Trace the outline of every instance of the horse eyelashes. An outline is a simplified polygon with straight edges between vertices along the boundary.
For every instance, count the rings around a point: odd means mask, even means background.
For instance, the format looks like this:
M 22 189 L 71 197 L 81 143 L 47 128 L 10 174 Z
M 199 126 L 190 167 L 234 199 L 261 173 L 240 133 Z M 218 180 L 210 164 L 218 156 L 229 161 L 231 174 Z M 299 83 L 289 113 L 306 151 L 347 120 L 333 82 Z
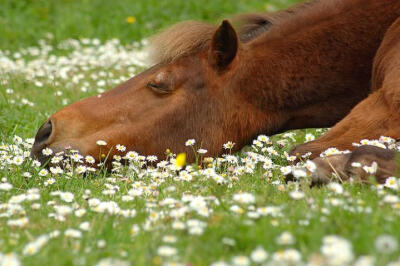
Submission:
M 148 82 L 146 86 L 155 92 L 161 94 L 166 94 L 171 92 L 171 88 L 170 90 L 165 84 L 157 84 L 152 82 Z

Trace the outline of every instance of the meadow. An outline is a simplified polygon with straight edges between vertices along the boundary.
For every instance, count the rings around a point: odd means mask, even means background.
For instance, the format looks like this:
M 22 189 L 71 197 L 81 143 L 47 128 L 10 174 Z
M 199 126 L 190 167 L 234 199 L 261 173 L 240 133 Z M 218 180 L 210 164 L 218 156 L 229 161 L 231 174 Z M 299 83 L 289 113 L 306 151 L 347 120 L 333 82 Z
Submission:
M 260 136 L 240 153 L 231 154 L 232 142 L 225 145 L 226 155 L 211 159 L 195 140 L 186 141 L 199 159 L 198 164 L 184 167 L 173 151 L 167 152 L 167 160 L 154 162 L 156 158 L 125 150 L 126 163 L 115 157 L 112 172 L 90 166 L 91 159 L 72 152 L 54 158 L 63 162 L 67 167 L 45 168 L 28 156 L 36 130 L 54 112 L 73 101 L 104 92 L 146 68 L 145 52 L 146 38 L 160 29 L 186 19 L 195 19 L 218 23 L 221 19 L 240 12 L 279 10 L 301 0 L 174 1 L 40 0 L 0 0 L 0 265 L 278 265 L 400 265 L 400 181 L 394 178 L 384 185 L 334 181 L 325 187 L 310 187 L 307 172 L 297 171 L 297 182 L 285 183 L 285 175 L 296 170 L 290 166 L 293 159 L 287 153 L 293 145 L 313 140 L 327 129 L 307 129 L 288 132 L 274 136 Z M 382 138 L 374 141 L 364 141 L 360 144 L 392 145 L 394 140 Z M 327 152 L 331 154 L 339 152 L 332 149 Z M 313 168 L 306 162 L 305 167 Z

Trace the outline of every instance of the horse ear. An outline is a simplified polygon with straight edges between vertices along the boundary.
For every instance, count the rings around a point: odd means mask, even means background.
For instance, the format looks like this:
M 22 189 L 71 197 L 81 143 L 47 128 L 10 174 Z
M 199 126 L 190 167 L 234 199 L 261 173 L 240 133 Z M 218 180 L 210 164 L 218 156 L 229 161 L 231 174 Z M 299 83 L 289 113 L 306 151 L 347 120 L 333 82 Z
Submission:
M 230 64 L 237 54 L 239 42 L 236 32 L 230 23 L 226 20 L 224 20 L 215 33 L 211 41 L 211 61 L 218 69 L 222 69 L 226 67 Z

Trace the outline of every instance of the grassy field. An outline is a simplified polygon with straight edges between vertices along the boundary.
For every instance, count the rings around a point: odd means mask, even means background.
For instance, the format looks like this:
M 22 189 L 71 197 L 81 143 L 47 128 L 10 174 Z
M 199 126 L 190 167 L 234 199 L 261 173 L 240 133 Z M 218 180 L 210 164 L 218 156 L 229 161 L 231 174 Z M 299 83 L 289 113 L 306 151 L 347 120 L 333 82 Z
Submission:
M 287 184 L 283 181 L 289 158 L 286 153 L 292 146 L 322 134 L 324 130 L 301 130 L 267 138 L 261 137 L 249 148 L 251 152 L 225 156 L 203 164 L 203 170 L 192 166 L 177 172 L 174 158 L 155 168 L 139 166 L 146 164 L 146 158 L 137 157 L 127 166 L 116 168 L 114 172 L 83 170 L 78 168 L 45 170 L 29 158 L 29 151 L 35 131 L 49 115 L 69 103 L 111 88 L 142 70 L 145 66 L 142 59 L 141 40 L 172 23 L 186 19 L 198 19 L 215 22 L 231 14 L 242 12 L 280 9 L 300 1 L 292 0 L 185 1 L 181 0 L 166 1 L 48 0 L 0 0 L 0 265 L 282 265 L 390 265 L 400 265 L 400 212 L 399 183 L 390 187 L 384 186 L 334 183 L 323 188 L 309 188 L 307 179 Z

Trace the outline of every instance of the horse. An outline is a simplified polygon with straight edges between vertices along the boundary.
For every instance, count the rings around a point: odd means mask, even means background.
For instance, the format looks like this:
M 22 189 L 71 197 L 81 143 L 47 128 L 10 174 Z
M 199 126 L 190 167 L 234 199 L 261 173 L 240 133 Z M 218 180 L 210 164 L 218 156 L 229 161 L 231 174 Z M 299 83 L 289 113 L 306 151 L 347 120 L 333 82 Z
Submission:
M 398 139 L 400 134 L 400 18 L 398 18 L 387 31 L 374 59 L 372 75 L 372 93 L 357 105 L 353 109 L 347 116 L 323 136 L 319 139 L 310 144 L 310 146 L 318 146 L 330 141 L 335 140 L 335 144 L 342 143 L 342 147 L 348 147 L 351 141 L 363 138 L 375 138 L 381 135 L 388 135 Z M 351 177 L 355 178 L 363 182 L 369 182 L 368 177 L 372 174 L 362 170 L 361 166 L 369 166 L 376 163 L 376 173 L 373 173 L 379 183 L 383 183 L 391 176 L 400 174 L 399 161 L 400 155 L 397 151 L 365 145 L 357 148 L 350 154 L 338 155 L 323 159 L 321 158 L 313 159 L 317 166 L 317 170 L 312 174 L 313 184 L 320 184 L 329 183 L 332 171 L 339 175 L 343 180 L 347 180 Z M 300 149 L 309 150 L 306 144 L 295 148 L 295 152 Z
M 165 156 L 164 151 L 168 148 L 176 152 L 188 152 L 189 148 L 184 145 L 186 139 L 194 138 L 206 148 L 209 156 L 217 156 L 223 153 L 222 145 L 228 141 L 236 142 L 233 151 L 240 149 L 261 133 L 270 135 L 292 129 L 323 127 L 330 127 L 340 122 L 317 141 L 294 148 L 293 153 L 311 152 L 315 156 L 328 147 L 349 148 L 349 142 L 364 138 L 364 131 L 357 131 L 344 141 L 333 137 L 338 130 L 346 125 L 349 116 L 371 116 L 370 112 L 361 114 L 358 105 L 367 97 L 377 97 L 378 91 L 369 96 L 374 57 L 388 29 L 400 15 L 400 2 L 396 0 L 328 0 L 324 1 L 316 0 L 296 5 L 288 10 L 271 13 L 258 13 L 243 15 L 224 21 L 218 26 L 196 21 L 181 22 L 153 37 L 149 49 L 153 66 L 110 91 L 74 103 L 53 114 L 38 130 L 32 150 L 32 156 L 42 161 L 47 159 L 40 151 L 47 147 L 59 152 L 68 146 L 99 159 L 100 153 L 107 153 L 111 156 L 120 152 L 114 148 L 118 143 L 145 155 L 155 155 L 161 159 Z M 396 137 L 396 132 L 385 132 L 377 126 L 371 136 L 377 136 L 384 133 Z M 106 146 L 99 147 L 95 142 L 100 139 L 106 141 Z

